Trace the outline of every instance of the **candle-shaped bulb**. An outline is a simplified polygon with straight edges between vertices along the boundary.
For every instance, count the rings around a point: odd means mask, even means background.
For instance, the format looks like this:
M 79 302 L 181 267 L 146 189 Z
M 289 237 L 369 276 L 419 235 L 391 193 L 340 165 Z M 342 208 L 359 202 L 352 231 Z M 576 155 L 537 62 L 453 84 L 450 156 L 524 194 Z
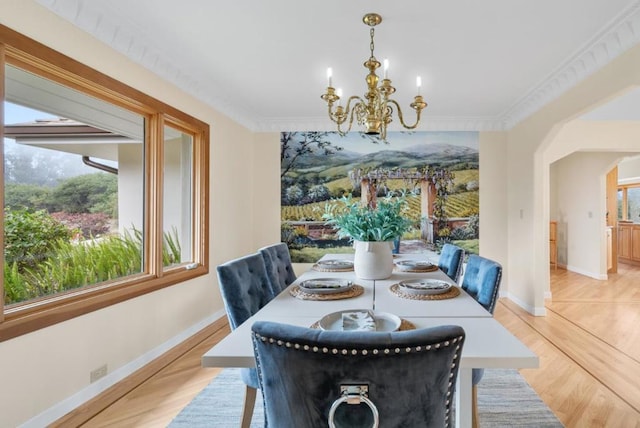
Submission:
M 421 77 L 419 76 L 417 76 L 416 80 L 416 84 L 418 91 L 418 95 L 420 95 L 422 83 Z
M 388 73 L 389 63 L 388 59 L 384 59 L 383 62 L 384 79 L 387 79 L 388 77 Z
M 337 88 L 336 93 L 336 94 L 339 98 L 338 99 L 338 103 L 339 107 L 341 105 L 341 101 L 343 93 L 342 88 Z
M 330 66 L 328 69 L 327 67 L 327 72 L 328 86 L 331 87 L 332 85 L 332 69 Z

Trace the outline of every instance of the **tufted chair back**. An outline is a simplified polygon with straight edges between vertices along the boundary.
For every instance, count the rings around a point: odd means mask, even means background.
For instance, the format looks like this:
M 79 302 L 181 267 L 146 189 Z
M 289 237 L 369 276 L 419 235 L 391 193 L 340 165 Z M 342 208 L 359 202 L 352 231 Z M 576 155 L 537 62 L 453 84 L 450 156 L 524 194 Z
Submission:
M 262 254 L 256 253 L 227 262 L 217 267 L 218 280 L 224 304 L 231 329 L 235 329 L 253 315 L 274 297 Z M 241 428 L 248 428 L 251 422 L 257 390 L 259 386 L 256 368 L 244 368 L 240 371 L 242 380 L 246 384 L 245 399 L 241 424 Z
M 260 254 L 256 253 L 227 262 L 218 266 L 217 270 L 220 288 L 228 318 L 232 329 L 236 328 L 270 301 L 271 297 L 271 284 L 268 277 L 264 261 Z
M 463 276 L 462 288 L 484 307 L 488 311 L 493 314 L 498 297 L 498 293 L 501 281 L 502 267 L 499 263 L 482 257 L 477 255 L 470 255 L 467 262 L 465 275 Z
M 341 385 L 365 385 L 368 389 L 368 398 L 378 410 L 380 427 L 407 428 L 450 427 L 453 396 L 465 334 L 461 326 L 446 326 L 398 332 L 359 332 L 325 331 L 265 321 L 256 321 L 251 328 L 260 386 L 263 394 L 267 426 L 271 428 L 311 428 L 327 426 L 333 403 L 335 427 L 371 427 L 374 417 L 368 403 L 352 404 L 341 403 Z
M 261 248 L 259 252 L 264 259 L 265 264 L 272 286 L 272 290 L 275 296 L 296 280 L 296 276 L 293 269 L 288 246 L 284 243 L 279 243 Z
M 464 255 L 464 250 L 461 248 L 455 245 L 447 243 L 442 248 L 438 263 L 438 267 L 445 273 L 455 282 L 457 283 L 460 277 L 462 270 Z

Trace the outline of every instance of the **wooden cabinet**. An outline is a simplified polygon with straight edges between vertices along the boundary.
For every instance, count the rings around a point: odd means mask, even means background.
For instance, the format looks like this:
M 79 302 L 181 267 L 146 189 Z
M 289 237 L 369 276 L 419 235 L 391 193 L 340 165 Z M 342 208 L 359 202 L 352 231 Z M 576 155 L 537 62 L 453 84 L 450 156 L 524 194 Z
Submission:
M 556 270 L 557 268 L 557 222 L 551 220 L 549 230 L 549 241 L 550 247 L 549 251 L 550 257 L 550 263 Z
M 624 223 L 620 222 L 618 228 L 618 258 L 620 262 L 635 264 L 640 264 L 640 224 L 628 223 Z

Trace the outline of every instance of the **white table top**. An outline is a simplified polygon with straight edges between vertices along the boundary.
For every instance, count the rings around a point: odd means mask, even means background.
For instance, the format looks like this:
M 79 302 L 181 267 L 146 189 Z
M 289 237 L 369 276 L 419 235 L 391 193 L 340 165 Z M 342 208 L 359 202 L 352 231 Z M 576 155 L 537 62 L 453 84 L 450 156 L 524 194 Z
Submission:
M 461 368 L 533 368 L 538 367 L 538 357 L 498 322 L 492 318 L 450 318 L 413 317 L 405 319 L 411 322 L 418 328 L 423 328 L 449 324 L 462 326 L 466 333 L 466 337 L 461 358 Z M 292 316 L 283 315 L 277 316 L 267 313 L 259 312 L 244 323 L 202 356 L 202 365 L 206 367 L 255 367 L 253 348 L 250 335 L 251 327 L 256 320 L 266 320 L 308 327 L 320 319 L 316 317 Z
M 320 278 L 338 278 L 348 280 L 363 287 L 365 292 L 357 297 L 340 300 L 323 300 L 319 301 L 301 300 L 292 296 L 287 289 L 265 306 L 261 311 L 267 311 L 274 315 L 301 316 L 314 316 L 319 317 L 335 311 L 350 309 L 371 309 L 393 313 L 402 317 L 489 317 L 493 316 L 463 290 L 454 298 L 438 300 L 413 300 L 400 297 L 392 293 L 389 289 L 392 285 L 401 281 L 416 278 L 427 278 L 443 280 L 450 283 L 455 284 L 449 277 L 440 270 L 424 273 L 394 272 L 390 278 L 383 280 L 362 280 L 355 277 L 355 272 L 324 272 L 309 270 L 299 277 L 289 288 L 293 287 L 304 280 Z M 348 253 L 338 255 L 326 255 L 323 259 L 339 258 L 344 259 L 353 258 Z M 412 257 L 404 256 L 405 260 Z

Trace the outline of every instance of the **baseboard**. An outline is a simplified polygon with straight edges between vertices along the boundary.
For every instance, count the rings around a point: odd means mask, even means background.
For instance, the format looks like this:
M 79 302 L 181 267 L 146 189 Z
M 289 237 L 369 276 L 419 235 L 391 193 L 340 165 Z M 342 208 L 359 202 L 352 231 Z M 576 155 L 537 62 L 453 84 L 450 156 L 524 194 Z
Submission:
M 546 307 L 537 307 L 529 305 L 525 302 L 510 293 L 506 293 L 506 297 L 520 307 L 529 313 L 535 316 L 546 316 Z
M 176 359 L 217 330 L 223 327 L 227 322 L 225 312 L 221 310 L 206 318 L 153 349 L 95 382 L 22 424 L 22 428 L 78 426 L 87 421 Z
M 574 266 L 566 265 L 566 270 L 586 276 L 592 278 L 600 280 L 607 280 L 609 276 L 605 273 L 606 274 L 601 274 L 587 271 L 583 269 Z

